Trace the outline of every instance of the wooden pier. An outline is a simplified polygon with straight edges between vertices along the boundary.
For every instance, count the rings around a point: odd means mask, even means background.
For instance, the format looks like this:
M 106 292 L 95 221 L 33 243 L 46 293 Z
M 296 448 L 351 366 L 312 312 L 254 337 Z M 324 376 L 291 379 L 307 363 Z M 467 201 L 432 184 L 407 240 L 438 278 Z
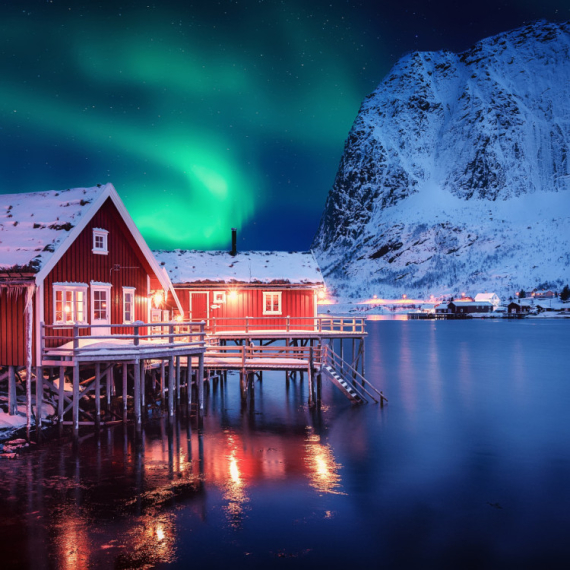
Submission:
M 173 416 L 177 407 L 184 404 L 198 413 L 202 413 L 204 402 L 204 383 L 214 379 L 227 379 L 227 371 L 239 371 L 242 401 L 252 394 L 254 377 L 261 378 L 264 371 L 284 371 L 287 379 L 292 374 L 306 375 L 309 383 L 309 406 L 320 404 L 322 380 L 328 380 L 354 403 L 381 402 L 387 401 L 383 394 L 365 378 L 364 360 L 365 320 L 360 318 L 322 317 L 295 319 L 285 317 L 276 326 L 274 317 L 270 328 L 259 318 L 231 319 L 197 323 L 189 322 L 136 323 L 127 325 L 107 325 L 105 334 L 96 334 L 104 325 L 47 325 L 41 322 L 41 365 L 27 371 L 25 383 L 29 426 L 33 413 L 39 425 L 44 401 L 53 402 L 60 425 L 71 425 L 75 430 L 84 425 L 104 425 L 132 419 L 139 427 L 150 404 L 166 406 L 169 417 Z M 9 366 L 7 372 L 11 410 L 16 399 L 16 376 L 22 372 Z M 32 379 L 35 375 L 35 409 L 32 400 Z

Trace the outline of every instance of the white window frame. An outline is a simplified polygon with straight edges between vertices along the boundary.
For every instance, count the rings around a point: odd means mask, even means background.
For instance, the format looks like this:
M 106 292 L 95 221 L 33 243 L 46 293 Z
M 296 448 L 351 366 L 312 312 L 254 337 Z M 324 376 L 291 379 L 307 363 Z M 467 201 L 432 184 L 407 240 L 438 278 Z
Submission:
M 282 315 L 282 291 L 270 291 L 268 292 L 263 292 L 263 315 Z M 276 296 L 277 298 L 278 310 L 266 310 L 267 300 L 268 297 L 274 298 L 272 297 Z M 273 306 L 273 300 L 270 305 Z
M 226 295 L 225 291 L 214 291 L 213 294 L 213 303 L 216 304 L 222 304 L 226 303 Z
M 92 252 L 95 254 L 104 255 L 108 255 L 108 231 L 100 228 L 93 228 L 93 245 Z M 97 238 L 102 238 L 102 246 L 96 246 Z
M 88 309 L 87 304 L 88 294 L 87 296 L 88 285 L 80 283 L 69 284 L 63 283 L 54 283 L 52 287 L 53 289 L 53 324 L 59 325 L 82 324 L 87 324 L 87 313 Z M 72 296 L 71 305 L 71 320 L 57 319 L 57 293 L 62 292 L 62 318 L 64 313 L 65 297 L 67 292 L 71 292 Z M 83 292 L 83 319 L 78 321 L 76 317 L 77 310 L 77 292 Z
M 136 288 L 134 287 L 123 286 L 123 324 L 130 324 L 134 323 L 135 319 L 135 301 L 136 297 L 135 294 Z M 129 320 L 126 319 L 126 297 L 128 294 L 132 294 L 131 307 L 131 319 Z
M 95 318 L 95 305 L 94 294 L 96 290 L 106 290 L 107 294 L 107 300 L 108 304 L 107 308 L 107 318 L 110 326 L 112 319 L 112 299 L 111 294 L 112 284 L 108 283 L 101 283 L 91 281 L 91 293 L 90 297 L 91 303 L 91 309 L 90 314 L 91 318 L 91 322 L 93 325 Z

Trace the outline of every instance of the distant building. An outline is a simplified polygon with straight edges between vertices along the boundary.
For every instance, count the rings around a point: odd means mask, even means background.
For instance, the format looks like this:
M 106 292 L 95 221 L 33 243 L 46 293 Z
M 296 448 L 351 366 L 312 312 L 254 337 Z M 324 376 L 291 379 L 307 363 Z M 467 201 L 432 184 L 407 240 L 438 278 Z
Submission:
M 532 296 L 537 299 L 547 299 L 556 298 L 557 294 L 554 292 L 550 290 L 546 290 L 538 291 L 534 290 L 536 291 L 533 291 Z
M 530 308 L 532 308 L 527 304 L 522 304 L 518 302 L 511 302 L 508 306 L 507 308 L 508 314 L 527 314 L 530 312 Z
M 493 313 L 493 306 L 490 302 L 486 301 L 482 301 L 478 302 L 474 301 L 470 302 L 462 301 L 451 301 L 449 305 L 450 312 L 457 314 L 485 313 Z
M 446 314 L 450 313 L 449 307 L 448 303 L 443 303 L 441 304 L 436 306 L 435 309 L 435 313 L 438 314 Z
M 486 293 L 480 293 L 476 295 L 474 301 L 476 302 L 485 301 L 490 302 L 493 306 L 495 311 L 501 303 L 500 298 L 494 293 L 490 293 L 484 292 Z

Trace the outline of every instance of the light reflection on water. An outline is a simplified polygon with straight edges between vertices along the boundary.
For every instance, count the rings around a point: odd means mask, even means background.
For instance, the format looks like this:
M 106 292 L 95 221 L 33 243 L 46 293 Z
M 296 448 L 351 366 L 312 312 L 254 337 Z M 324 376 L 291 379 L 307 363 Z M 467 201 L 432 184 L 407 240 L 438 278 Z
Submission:
M 172 424 L 162 419 L 147 424 L 139 438 L 130 427 L 117 426 L 97 434 L 87 433 L 81 444 L 53 441 L 13 462 L 0 462 L 1 568 L 185 568 L 189 566 L 268 568 L 284 557 L 298 568 L 365 566 L 458 568 L 558 567 L 570 554 L 565 535 L 570 523 L 570 430 L 567 415 L 570 403 L 565 354 L 570 338 L 570 328 L 566 323 L 404 322 L 370 321 L 367 345 L 367 375 L 391 400 L 387 406 L 352 407 L 332 386 L 324 384 L 324 408 L 311 411 L 307 405 L 307 382 L 296 379 L 286 384 L 283 373 L 265 374 L 262 382 L 256 382 L 254 402 L 240 406 L 238 377 L 210 388 L 204 421 L 182 416 Z

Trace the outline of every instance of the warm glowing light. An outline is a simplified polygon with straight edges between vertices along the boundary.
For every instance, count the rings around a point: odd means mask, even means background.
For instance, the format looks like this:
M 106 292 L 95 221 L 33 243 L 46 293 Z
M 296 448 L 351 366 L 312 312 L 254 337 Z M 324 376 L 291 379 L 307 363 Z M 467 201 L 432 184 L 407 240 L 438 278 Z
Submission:
M 404 293 L 402 296 L 403 299 L 406 299 L 407 297 L 406 293 L 405 295 Z
M 319 436 L 315 434 L 310 430 L 307 437 L 305 462 L 309 470 L 310 483 L 313 488 L 320 492 L 335 494 L 343 494 L 340 489 L 341 485 L 341 479 L 338 472 L 341 466 L 336 462 L 330 446 L 321 444 Z
M 156 535 L 159 542 L 163 541 L 165 537 L 165 533 L 163 528 L 162 525 L 158 525 L 156 531 Z
M 182 322 L 183 318 L 182 315 L 177 315 L 179 316 L 176 316 L 175 320 L 178 322 Z
M 159 308 L 163 301 L 164 297 L 162 292 L 161 291 L 157 291 L 153 296 L 152 298 L 155 308 Z
M 229 471 L 230 469 L 230 475 L 233 482 L 237 484 L 240 483 L 240 474 L 239 469 L 236 458 L 232 457 L 230 460 Z
M 66 305 L 64 310 L 65 310 L 66 313 L 70 313 L 71 311 L 71 309 L 69 305 Z
M 372 296 L 374 297 L 372 298 L 377 299 L 377 295 L 376 294 Z
M 229 290 L 229 295 L 228 295 L 230 300 L 234 300 L 237 299 L 238 294 L 236 290 L 231 290 L 230 292 Z
M 325 291 L 321 289 L 318 293 L 318 299 L 320 300 L 324 299 L 326 295 Z

